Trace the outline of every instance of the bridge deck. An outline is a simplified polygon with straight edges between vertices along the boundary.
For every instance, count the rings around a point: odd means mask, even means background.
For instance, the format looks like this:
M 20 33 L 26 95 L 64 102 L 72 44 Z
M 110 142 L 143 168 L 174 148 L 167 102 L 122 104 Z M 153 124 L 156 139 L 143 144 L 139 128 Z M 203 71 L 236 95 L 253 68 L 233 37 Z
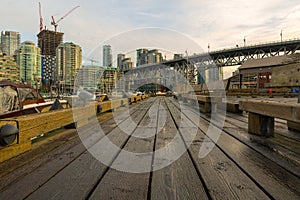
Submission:
M 300 167 L 299 150 L 300 136 L 287 130 L 282 121 L 276 121 L 276 128 L 277 132 L 275 138 L 263 138 L 247 135 L 247 119 L 246 115 L 227 114 L 224 127 L 215 127 L 215 131 L 221 129 L 222 133 L 212 151 L 205 158 L 199 158 L 199 151 L 201 146 L 212 141 L 205 139 L 205 134 L 209 125 L 210 115 L 201 115 L 201 119 L 198 127 L 197 134 L 188 150 L 184 152 L 182 156 L 168 166 L 153 172 L 149 171 L 144 173 L 131 173 L 116 170 L 103 164 L 93 157 L 80 140 L 75 130 L 58 130 L 58 134 L 37 143 L 33 150 L 6 162 L 0 164 L 0 199 L 142 199 L 300 199 Z M 179 130 L 178 144 L 180 149 L 190 141 L 189 135 L 194 130 L 195 121 L 200 117 L 191 109 L 184 106 L 179 106 L 177 101 L 170 97 L 158 97 L 149 99 L 131 106 L 130 111 L 133 123 L 125 119 L 120 123 L 127 127 L 126 132 L 117 125 L 113 117 L 120 116 L 125 108 L 118 110 L 113 113 L 106 113 L 99 116 L 100 126 L 112 143 L 124 150 L 131 152 L 149 152 L 160 149 L 171 152 L 173 147 L 167 146 Z M 123 150 L 110 151 L 110 166 L 126 163 L 127 168 L 132 170 L 140 165 L 146 165 L 148 170 L 169 158 L 158 158 L 147 155 L 141 156 L 146 158 L 143 163 L 129 163 L 122 159 Z M 88 126 L 81 137 L 85 141 L 90 141 L 88 149 L 97 148 L 102 137 L 97 134 L 97 126 Z

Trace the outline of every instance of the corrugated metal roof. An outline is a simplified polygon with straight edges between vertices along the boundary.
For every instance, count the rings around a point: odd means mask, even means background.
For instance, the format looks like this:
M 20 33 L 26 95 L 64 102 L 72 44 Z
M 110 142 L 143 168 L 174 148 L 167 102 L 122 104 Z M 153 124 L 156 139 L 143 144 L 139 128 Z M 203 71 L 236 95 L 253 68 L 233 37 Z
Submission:
M 277 56 L 265 58 L 259 59 L 253 59 L 245 61 L 238 69 L 240 70 L 244 69 L 257 68 L 274 66 L 278 66 L 288 64 L 300 62 L 300 54 L 298 53 L 296 54 L 280 56 Z

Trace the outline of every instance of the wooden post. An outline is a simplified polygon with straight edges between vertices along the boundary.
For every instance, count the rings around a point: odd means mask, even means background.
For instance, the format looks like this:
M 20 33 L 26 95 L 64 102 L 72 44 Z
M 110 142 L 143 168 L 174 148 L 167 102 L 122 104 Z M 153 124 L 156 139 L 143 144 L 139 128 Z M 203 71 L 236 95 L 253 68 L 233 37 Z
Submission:
M 248 132 L 254 134 L 269 137 L 273 137 L 274 135 L 274 117 L 271 117 L 254 113 L 250 112 L 249 111 L 248 124 Z
M 300 132 L 300 123 L 295 122 L 291 121 L 287 121 L 288 130 L 291 130 Z M 300 93 L 298 96 L 298 103 L 300 103 Z

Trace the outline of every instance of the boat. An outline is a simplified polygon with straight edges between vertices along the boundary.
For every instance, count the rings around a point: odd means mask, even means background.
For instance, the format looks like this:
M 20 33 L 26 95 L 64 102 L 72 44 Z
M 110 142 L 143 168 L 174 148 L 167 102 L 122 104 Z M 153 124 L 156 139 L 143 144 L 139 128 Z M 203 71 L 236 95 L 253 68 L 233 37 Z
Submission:
M 55 110 L 54 102 L 56 101 L 55 105 L 59 104 L 56 102 L 59 101 L 60 108 L 67 108 L 70 106 L 66 100 L 59 100 L 58 99 L 54 100 L 46 101 L 37 90 L 30 86 L 31 85 L 13 83 L 9 81 L 0 81 L 0 119 L 11 117 L 13 117 L 30 114 L 44 112 L 49 111 L 51 108 Z

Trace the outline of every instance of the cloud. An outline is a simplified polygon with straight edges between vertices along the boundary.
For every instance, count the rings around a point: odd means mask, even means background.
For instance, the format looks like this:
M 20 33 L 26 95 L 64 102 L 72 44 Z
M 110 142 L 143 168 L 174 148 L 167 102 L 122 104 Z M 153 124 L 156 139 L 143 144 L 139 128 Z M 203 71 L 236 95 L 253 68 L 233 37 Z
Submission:
M 45 25 L 50 29 L 54 29 L 50 24 L 52 14 L 58 19 L 69 10 L 80 4 L 80 9 L 77 9 L 59 23 L 58 29 L 65 33 L 64 38 L 65 41 L 72 41 L 82 46 L 85 56 L 96 47 L 100 43 L 107 40 L 113 36 L 123 32 L 142 27 L 160 27 L 177 31 L 186 34 L 198 43 L 203 49 L 207 49 L 207 43 L 211 44 L 212 49 L 219 49 L 225 47 L 235 46 L 235 44 L 242 44 L 245 35 L 249 43 L 261 42 L 279 39 L 280 30 L 283 29 L 284 37 L 289 38 L 299 37 L 300 33 L 299 20 L 300 22 L 300 4 L 298 0 L 265 0 L 258 3 L 254 1 L 242 0 L 233 0 L 229 1 L 221 0 L 187 0 L 183 1 L 179 0 L 166 0 L 162 1 L 156 0 L 126 0 L 128 1 L 114 0 L 109 1 L 103 0 L 40 0 L 42 4 L 42 12 Z M 2 9 L 0 15 L 0 23 L 3 30 L 12 29 L 21 32 L 22 36 L 22 40 L 32 40 L 36 42 L 39 29 L 38 0 L 28 0 L 24 1 L 8 0 L 1 0 L 1 7 L 7 9 Z

